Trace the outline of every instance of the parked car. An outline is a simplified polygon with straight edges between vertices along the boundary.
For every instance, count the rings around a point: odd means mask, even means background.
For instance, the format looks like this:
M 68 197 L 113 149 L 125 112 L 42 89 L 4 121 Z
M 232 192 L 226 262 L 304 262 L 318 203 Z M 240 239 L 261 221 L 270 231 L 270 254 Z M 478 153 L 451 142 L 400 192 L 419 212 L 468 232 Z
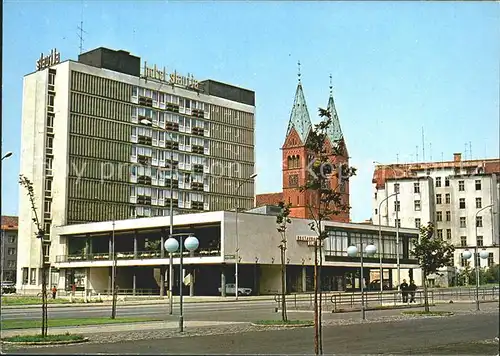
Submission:
M 4 281 L 1 283 L 2 293 L 16 293 L 16 289 L 15 284 L 16 283 L 8 281 Z
M 226 294 L 229 295 L 236 295 L 236 288 L 235 284 L 226 284 Z M 252 289 L 250 288 L 239 287 L 238 290 L 238 294 L 239 296 L 244 295 L 251 295 L 252 291 Z M 218 289 L 219 293 L 222 293 L 222 289 L 220 286 Z
M 368 289 L 371 291 L 380 291 L 380 281 L 381 280 L 377 279 L 370 282 L 369 287 Z M 383 289 L 384 290 L 391 290 L 389 280 L 384 280 Z

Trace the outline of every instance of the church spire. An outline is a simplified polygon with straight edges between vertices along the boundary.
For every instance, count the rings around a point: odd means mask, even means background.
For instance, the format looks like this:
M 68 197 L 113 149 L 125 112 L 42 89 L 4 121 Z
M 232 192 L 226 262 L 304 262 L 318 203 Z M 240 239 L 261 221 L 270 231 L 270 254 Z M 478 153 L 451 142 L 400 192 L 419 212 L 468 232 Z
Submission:
M 334 101 L 333 94 L 332 77 L 330 74 L 330 94 L 327 108 L 331 115 L 331 123 L 327 131 L 327 135 L 332 143 L 339 141 L 343 139 L 343 135 L 340 124 Z
M 298 63 L 298 83 L 297 87 L 294 101 L 291 113 L 288 127 L 286 135 L 288 137 L 293 127 L 299 136 L 303 144 L 305 144 L 307 137 L 312 126 L 306 103 L 305 97 L 303 92 L 301 80 L 300 65 L 300 60 Z

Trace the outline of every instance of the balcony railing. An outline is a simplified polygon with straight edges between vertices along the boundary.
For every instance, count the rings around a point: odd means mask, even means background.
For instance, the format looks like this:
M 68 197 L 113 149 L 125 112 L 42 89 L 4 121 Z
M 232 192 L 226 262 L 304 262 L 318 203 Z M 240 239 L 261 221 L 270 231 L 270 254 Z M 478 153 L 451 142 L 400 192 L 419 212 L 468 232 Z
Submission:
M 56 263 L 91 261 L 105 261 L 110 260 L 110 253 L 92 253 L 90 254 L 60 255 L 56 256 Z M 138 251 L 136 255 L 134 252 L 116 252 L 116 260 L 150 259 L 161 258 L 161 250 L 155 250 L 153 251 Z M 183 251 L 183 257 L 214 257 L 221 256 L 221 252 L 220 249 L 204 249 L 202 248 L 191 253 L 187 251 Z M 181 254 L 178 252 L 173 254 L 173 258 L 178 258 Z M 165 252 L 165 258 L 169 258 L 169 254 Z

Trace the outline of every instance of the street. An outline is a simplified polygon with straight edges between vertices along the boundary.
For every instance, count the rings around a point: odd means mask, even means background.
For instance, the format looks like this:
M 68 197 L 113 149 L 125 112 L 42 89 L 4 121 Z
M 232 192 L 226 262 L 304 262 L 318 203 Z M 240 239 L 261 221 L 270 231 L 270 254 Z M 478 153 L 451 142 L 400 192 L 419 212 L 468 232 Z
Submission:
M 460 314 L 450 317 L 427 318 L 389 322 L 370 323 L 341 326 L 325 326 L 323 332 L 324 354 L 373 354 L 377 353 L 390 354 L 458 354 L 456 353 L 491 355 L 497 355 L 498 343 L 491 342 L 498 334 L 498 311 L 476 315 L 466 315 Z M 118 343 L 91 343 L 67 346 L 18 349 L 15 353 L 41 354 L 45 353 L 60 354 L 83 353 L 118 354 L 136 353 L 159 354 L 212 354 L 216 353 L 245 354 L 313 354 L 313 328 L 298 328 L 285 330 L 218 335 L 186 337 L 178 337 L 166 339 L 126 341 Z

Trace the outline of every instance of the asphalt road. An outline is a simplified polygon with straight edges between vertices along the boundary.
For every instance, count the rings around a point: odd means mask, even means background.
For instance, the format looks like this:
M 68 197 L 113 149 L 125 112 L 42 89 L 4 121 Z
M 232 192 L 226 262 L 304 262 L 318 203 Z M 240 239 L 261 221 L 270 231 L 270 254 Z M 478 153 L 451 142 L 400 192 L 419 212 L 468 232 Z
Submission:
M 498 343 L 485 344 L 484 340 L 491 340 L 498 335 L 498 313 L 485 313 L 476 315 L 456 315 L 451 317 L 418 319 L 381 323 L 372 323 L 341 326 L 324 326 L 323 337 L 325 354 L 467 354 L 496 355 L 498 351 Z M 42 354 L 46 353 L 59 354 L 88 353 L 111 354 L 241 354 L 313 354 L 313 328 L 296 328 L 296 329 L 207 336 L 181 337 L 165 339 L 130 341 L 111 344 L 85 344 L 66 346 L 25 349 L 18 349 L 15 353 Z

